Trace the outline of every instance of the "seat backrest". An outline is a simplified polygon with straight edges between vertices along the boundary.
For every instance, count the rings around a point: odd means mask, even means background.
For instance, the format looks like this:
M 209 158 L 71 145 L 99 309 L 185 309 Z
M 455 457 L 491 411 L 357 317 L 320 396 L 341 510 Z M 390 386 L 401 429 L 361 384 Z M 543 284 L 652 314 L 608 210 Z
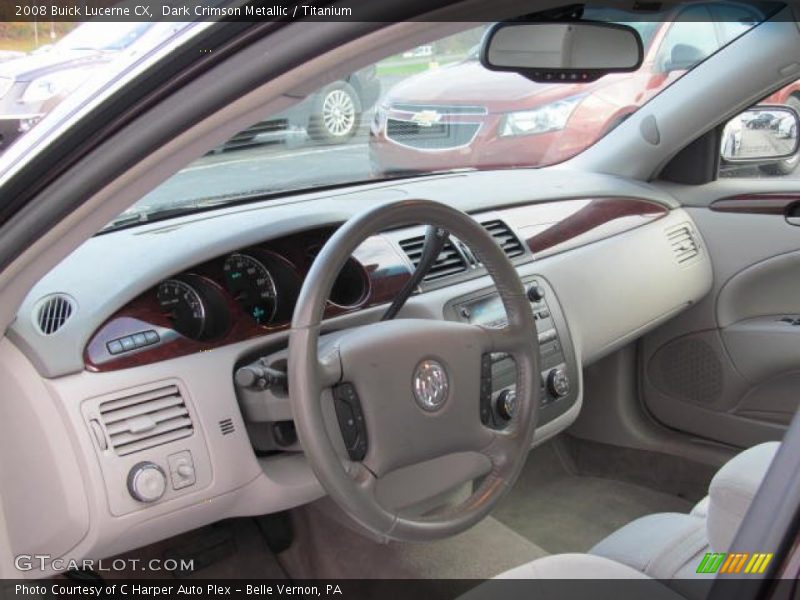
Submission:
M 709 499 L 706 524 L 709 542 L 712 549 L 718 552 L 724 552 L 728 550 L 743 519 L 780 445 L 780 442 L 766 442 L 750 448 L 738 454 L 724 465 L 713 478 L 709 490 Z

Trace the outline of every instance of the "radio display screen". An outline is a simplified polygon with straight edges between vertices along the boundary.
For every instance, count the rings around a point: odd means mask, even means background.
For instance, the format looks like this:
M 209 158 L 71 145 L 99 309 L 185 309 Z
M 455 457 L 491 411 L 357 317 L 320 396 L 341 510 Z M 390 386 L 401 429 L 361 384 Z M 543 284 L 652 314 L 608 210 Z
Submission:
M 507 317 L 505 309 L 499 295 L 492 295 L 487 297 L 477 300 L 467 305 L 470 313 L 469 319 L 470 323 L 474 324 L 492 326 L 504 326 L 507 321 Z

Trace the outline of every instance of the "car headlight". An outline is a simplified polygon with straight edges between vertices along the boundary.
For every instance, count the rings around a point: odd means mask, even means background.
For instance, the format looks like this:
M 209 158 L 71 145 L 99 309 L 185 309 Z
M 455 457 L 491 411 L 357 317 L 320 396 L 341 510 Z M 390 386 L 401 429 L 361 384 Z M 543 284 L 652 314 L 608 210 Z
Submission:
M 33 80 L 24 91 L 20 101 L 23 103 L 40 103 L 45 101 L 58 95 L 65 95 L 77 88 L 88 76 L 90 73 L 83 69 L 79 70 L 74 70 L 60 71 L 46 75 Z
M 554 102 L 532 110 L 508 113 L 503 119 L 500 125 L 499 136 L 512 136 L 537 134 L 560 130 L 565 127 L 568 119 L 577 105 L 582 100 L 584 96 L 577 96 Z

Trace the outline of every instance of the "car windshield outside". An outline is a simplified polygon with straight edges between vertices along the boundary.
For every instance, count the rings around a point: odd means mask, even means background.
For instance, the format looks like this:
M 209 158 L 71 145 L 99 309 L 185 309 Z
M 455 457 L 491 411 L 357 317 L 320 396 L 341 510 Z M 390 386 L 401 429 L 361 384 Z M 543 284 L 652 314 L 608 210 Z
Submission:
M 88 22 L 70 32 L 54 45 L 53 49 L 58 51 L 71 50 L 118 51 L 128 47 L 141 37 L 152 25 L 148 23 L 112 23 Z
M 766 17 L 746 4 L 713 2 L 677 5 L 662 13 L 633 13 L 592 5 L 584 10 L 583 19 L 628 24 L 641 35 L 645 59 L 636 71 L 610 74 L 591 82 L 536 83 L 517 73 L 490 71 L 479 62 L 480 43 L 489 24 L 478 24 L 457 34 L 414 46 L 322 86 L 286 112 L 267 115 L 180 171 L 108 226 L 120 227 L 206 207 L 268 196 L 354 183 L 469 169 L 540 168 L 565 161 L 592 145 L 687 72 Z M 77 68 L 82 78 L 101 66 L 111 76 L 107 55 L 119 54 L 130 44 L 155 46 L 179 30 L 167 27 L 163 34 L 147 30 L 152 24 L 85 23 L 46 51 L 0 63 L 0 152 L 22 136 L 74 89 Z M 72 63 L 68 52 L 53 51 L 63 46 L 97 53 L 95 62 Z M 45 75 L 38 68 L 47 62 Z

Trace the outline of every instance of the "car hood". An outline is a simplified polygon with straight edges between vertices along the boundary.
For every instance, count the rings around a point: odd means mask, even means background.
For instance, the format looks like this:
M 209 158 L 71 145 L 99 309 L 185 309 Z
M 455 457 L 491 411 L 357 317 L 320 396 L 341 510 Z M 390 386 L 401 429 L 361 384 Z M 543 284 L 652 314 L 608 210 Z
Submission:
M 473 105 L 485 106 L 490 113 L 504 112 L 531 107 L 531 100 L 535 98 L 533 105 L 539 105 L 570 96 L 590 92 L 595 88 L 597 84 L 554 84 L 536 83 L 516 73 L 490 71 L 482 66 L 476 61 L 467 61 L 430 70 L 402 81 L 389 91 L 386 97 L 386 103 Z
M 0 63 L 0 77 L 7 78 L 12 78 L 19 81 L 28 81 L 52 72 L 107 62 L 113 54 L 103 53 L 93 50 L 54 50 L 38 54 L 32 54 L 5 62 Z

